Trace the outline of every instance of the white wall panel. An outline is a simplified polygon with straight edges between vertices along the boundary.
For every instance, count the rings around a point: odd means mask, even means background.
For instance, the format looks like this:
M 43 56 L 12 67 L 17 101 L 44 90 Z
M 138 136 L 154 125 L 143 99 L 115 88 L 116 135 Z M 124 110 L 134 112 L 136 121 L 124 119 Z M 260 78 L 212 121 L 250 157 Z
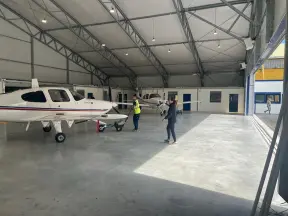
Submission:
M 30 36 L 17 28 L 5 21 L 1 19 L 0 20 L 0 34 L 16 38 L 27 41 L 28 43 L 30 40 Z
M 116 87 L 128 88 L 132 86 L 131 85 L 128 79 L 129 78 L 123 77 L 113 77 L 115 78 L 111 78 L 110 83 L 111 86 Z
M 17 63 L 13 62 L 5 61 L 0 60 L 0 78 L 14 79 L 25 80 L 29 80 L 31 77 L 31 69 L 30 64 Z
M 54 67 L 66 69 L 66 58 L 45 45 L 41 43 L 36 40 L 34 40 L 34 63 L 37 64 Z
M 79 66 L 73 62 L 71 61 L 69 61 L 69 70 L 71 71 L 72 69 L 72 71 L 87 72 L 85 69 Z
M 74 72 L 70 71 L 70 83 L 73 84 L 80 84 L 87 85 L 91 84 L 91 75 L 88 73 L 84 73 Z
M 35 73 L 35 77 L 39 79 L 39 81 L 48 82 L 62 83 L 66 83 L 66 69 L 63 70 L 59 69 L 50 68 L 48 67 L 36 66 L 34 67 Z
M 169 87 L 199 87 L 200 85 L 200 81 L 198 76 L 188 75 L 182 75 L 180 76 L 171 76 L 169 79 Z
M 229 113 L 229 100 L 230 102 L 229 94 L 238 94 L 238 113 L 244 113 L 244 98 L 245 100 L 244 88 L 203 88 L 198 90 L 198 100 L 202 102 L 200 103 L 199 104 L 199 110 L 200 112 L 219 113 Z M 221 91 L 222 93 L 221 99 L 221 103 L 211 103 L 210 100 L 210 91 Z
M 25 42 L 9 38 L 5 37 L 0 37 L 0 58 L 9 59 L 23 62 L 27 62 L 30 63 L 30 56 L 31 58 L 30 52 L 31 46 L 30 48 L 30 43 Z M 0 27 L 1 29 L 1 25 Z
M 75 88 L 73 89 L 78 90 L 84 90 L 85 95 L 86 99 L 88 97 L 88 93 L 93 93 L 94 98 L 98 100 L 103 100 L 103 88 L 93 87 L 79 86 L 75 86 Z
M 148 77 L 144 76 L 146 77 L 140 77 L 138 78 L 139 86 L 148 87 L 161 87 L 163 86 L 163 82 L 161 77 L 159 76 L 154 76 Z
M 274 24 L 274 28 L 276 29 L 278 25 L 279 25 L 281 20 L 284 16 L 286 12 L 285 9 L 286 11 L 286 1 L 284 0 L 276 0 L 275 3 L 275 13 Z
M 230 87 L 243 86 L 243 78 L 241 77 L 236 73 L 214 73 L 216 74 L 211 74 L 207 76 L 205 76 L 204 81 L 206 87 Z

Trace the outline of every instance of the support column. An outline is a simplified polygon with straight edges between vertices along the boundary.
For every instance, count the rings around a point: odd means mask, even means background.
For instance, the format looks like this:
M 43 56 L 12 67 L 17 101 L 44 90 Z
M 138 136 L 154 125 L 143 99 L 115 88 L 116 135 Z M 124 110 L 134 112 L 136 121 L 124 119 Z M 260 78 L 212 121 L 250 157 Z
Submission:
M 274 25 L 275 9 L 275 0 L 266 0 L 267 15 L 266 16 L 266 43 L 269 43 L 270 39 L 272 36 L 274 32 Z
M 69 64 L 69 60 L 70 59 L 66 58 L 66 83 L 69 84 L 70 82 L 70 71 Z
M 30 60 L 31 66 L 31 79 L 35 78 L 34 63 L 34 40 L 32 36 L 30 38 L 30 46 L 31 44 L 30 48 L 31 46 L 30 50 L 31 56 L 31 62 Z
M 254 85 L 255 81 L 254 79 L 254 75 L 250 75 L 246 77 L 246 81 L 245 96 L 245 115 L 248 116 L 246 115 L 250 116 L 254 114 L 255 105 L 254 100 Z

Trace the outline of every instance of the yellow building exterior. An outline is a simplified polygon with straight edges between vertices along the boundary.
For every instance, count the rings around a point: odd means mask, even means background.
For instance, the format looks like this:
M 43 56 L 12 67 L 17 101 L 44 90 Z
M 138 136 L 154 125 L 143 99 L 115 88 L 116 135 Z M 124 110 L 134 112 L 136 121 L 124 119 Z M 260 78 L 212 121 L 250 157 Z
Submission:
M 284 68 L 264 68 L 264 64 L 261 69 L 258 70 L 255 74 L 255 80 L 283 80 L 284 70 Z M 285 48 L 285 44 L 280 44 L 278 47 L 270 57 L 270 59 L 277 58 L 284 58 Z

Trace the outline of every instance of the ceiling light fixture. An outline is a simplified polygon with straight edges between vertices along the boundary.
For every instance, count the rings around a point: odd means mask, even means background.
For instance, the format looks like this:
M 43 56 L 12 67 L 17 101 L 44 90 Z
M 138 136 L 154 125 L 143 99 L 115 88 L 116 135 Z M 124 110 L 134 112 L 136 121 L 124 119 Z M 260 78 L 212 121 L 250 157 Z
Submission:
M 106 45 L 107 44 L 102 44 L 102 47 L 105 47 Z
M 155 42 L 155 38 L 153 36 L 152 42 Z
M 45 18 L 40 21 L 45 24 L 47 23 L 47 22 L 46 18 Z
M 169 49 L 168 52 L 169 53 L 172 51 Z
M 114 13 L 115 11 L 113 7 L 110 9 L 110 13 Z
M 218 34 L 216 30 L 215 28 L 214 35 L 217 35 Z
M 124 54 L 127 56 L 128 56 L 128 53 Z

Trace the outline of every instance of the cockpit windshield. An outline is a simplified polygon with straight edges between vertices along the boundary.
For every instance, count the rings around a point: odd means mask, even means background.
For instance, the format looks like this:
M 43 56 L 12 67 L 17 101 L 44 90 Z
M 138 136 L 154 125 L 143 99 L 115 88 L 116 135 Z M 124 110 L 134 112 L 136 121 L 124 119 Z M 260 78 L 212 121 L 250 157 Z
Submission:
M 71 93 L 75 101 L 79 101 L 85 98 L 85 97 L 78 93 L 72 90 L 70 90 Z
M 150 95 L 150 99 L 153 98 L 160 98 L 162 97 L 158 94 L 153 94 L 155 93 L 151 94 Z

